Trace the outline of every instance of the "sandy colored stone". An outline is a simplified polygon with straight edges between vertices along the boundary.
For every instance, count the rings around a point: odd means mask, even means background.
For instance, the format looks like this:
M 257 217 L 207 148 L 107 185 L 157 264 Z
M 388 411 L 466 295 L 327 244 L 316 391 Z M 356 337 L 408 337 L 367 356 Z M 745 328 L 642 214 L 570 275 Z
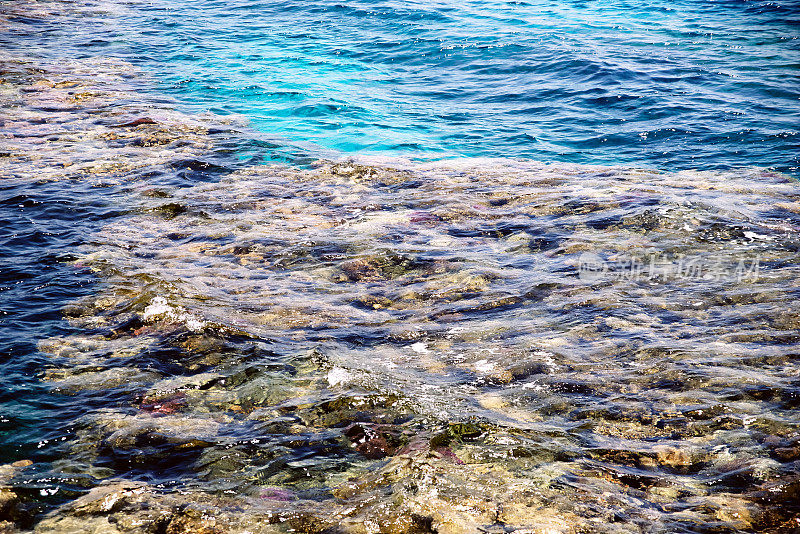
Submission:
M 126 499 L 145 491 L 146 484 L 132 481 L 121 481 L 95 487 L 88 493 L 71 502 L 72 513 L 76 516 L 102 514 L 111 512 L 119 508 L 124 504 Z
M 0 516 L 4 516 L 10 513 L 11 511 L 19 501 L 17 494 L 10 489 L 6 488 L 0 488 Z
M 497 518 L 508 526 L 513 526 L 516 532 L 524 532 L 532 534 L 566 534 L 576 532 L 577 518 L 572 514 L 563 514 L 553 509 L 539 506 L 530 506 L 525 503 L 509 502 L 502 505 Z

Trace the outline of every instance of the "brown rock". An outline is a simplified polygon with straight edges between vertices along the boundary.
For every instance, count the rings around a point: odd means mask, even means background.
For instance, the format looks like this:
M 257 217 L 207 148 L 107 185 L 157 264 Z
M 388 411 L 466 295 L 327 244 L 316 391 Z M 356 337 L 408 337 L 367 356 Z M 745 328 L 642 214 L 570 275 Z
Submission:
M 685 450 L 669 446 L 657 446 L 653 448 L 657 455 L 657 462 L 660 464 L 675 468 L 684 468 L 692 465 L 693 463 L 691 455 Z
M 138 118 L 129 122 L 123 123 L 114 126 L 116 127 L 133 127 L 141 125 L 150 124 L 156 124 L 156 121 L 148 117 L 141 117 L 143 118 Z
M 796 460 L 800 458 L 800 447 L 794 446 L 796 447 L 782 447 L 774 449 L 774 454 L 777 459 L 783 462 L 787 462 Z
M 7 488 L 0 488 L 0 519 L 7 518 L 12 514 L 18 502 L 18 496 L 14 492 Z
M 183 515 L 170 521 L 165 531 L 165 534 L 221 534 L 224 532 L 216 527 L 213 520 L 197 518 L 185 515 Z

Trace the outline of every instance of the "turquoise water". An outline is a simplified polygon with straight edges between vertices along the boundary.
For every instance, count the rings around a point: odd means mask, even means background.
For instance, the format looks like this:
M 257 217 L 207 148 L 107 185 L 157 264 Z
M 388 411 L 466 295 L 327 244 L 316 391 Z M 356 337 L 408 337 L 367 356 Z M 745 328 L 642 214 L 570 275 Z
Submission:
M 287 142 L 349 154 L 356 152 L 428 157 L 471 156 L 523 157 L 547 161 L 635 165 L 671 169 L 759 166 L 797 173 L 800 114 L 799 8 L 797 2 L 737 1 L 518 1 L 441 1 L 417 2 L 324 0 L 319 2 L 281 1 L 214 1 L 131 3 L 112 28 L 92 28 L 91 41 L 83 44 L 94 53 L 117 52 L 153 75 L 161 91 L 192 109 L 244 115 L 258 131 Z

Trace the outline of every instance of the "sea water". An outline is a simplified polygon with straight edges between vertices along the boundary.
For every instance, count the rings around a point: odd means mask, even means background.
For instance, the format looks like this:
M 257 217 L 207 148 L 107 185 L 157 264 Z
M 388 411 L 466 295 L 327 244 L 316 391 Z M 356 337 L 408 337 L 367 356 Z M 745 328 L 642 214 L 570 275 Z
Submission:
M 800 388 L 796 368 L 800 327 L 797 261 L 800 199 L 797 183 L 798 64 L 797 7 L 793 2 L 133 2 L 118 3 L 10 2 L 0 4 L 2 138 L 0 142 L 0 324 L 3 520 L 44 532 L 104 528 L 157 530 L 465 532 L 531 529 L 637 532 L 741 531 L 796 527 Z

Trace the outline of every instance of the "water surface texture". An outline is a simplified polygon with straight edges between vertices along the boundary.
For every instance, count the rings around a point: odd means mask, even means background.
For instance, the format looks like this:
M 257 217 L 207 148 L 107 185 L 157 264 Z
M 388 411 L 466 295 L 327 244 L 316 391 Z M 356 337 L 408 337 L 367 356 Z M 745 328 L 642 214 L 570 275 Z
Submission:
M 790 2 L 515 2 L 337 3 L 335 2 L 0 2 L 0 531 L 49 533 L 552 533 L 795 532 L 800 526 L 800 265 L 800 188 L 797 181 L 797 5 Z
M 689 1 L 433 1 L 419 2 L 323 0 L 319 2 L 285 1 L 174 2 L 136 7 L 122 36 L 141 45 L 131 60 L 156 74 L 161 88 L 196 109 L 243 114 L 260 130 L 343 152 L 364 151 L 423 155 L 514 156 L 549 161 L 648 165 L 663 169 L 710 168 L 759 165 L 797 172 L 800 111 L 798 66 L 800 9 L 796 2 Z M 115 49 L 114 35 L 93 35 L 92 49 Z

